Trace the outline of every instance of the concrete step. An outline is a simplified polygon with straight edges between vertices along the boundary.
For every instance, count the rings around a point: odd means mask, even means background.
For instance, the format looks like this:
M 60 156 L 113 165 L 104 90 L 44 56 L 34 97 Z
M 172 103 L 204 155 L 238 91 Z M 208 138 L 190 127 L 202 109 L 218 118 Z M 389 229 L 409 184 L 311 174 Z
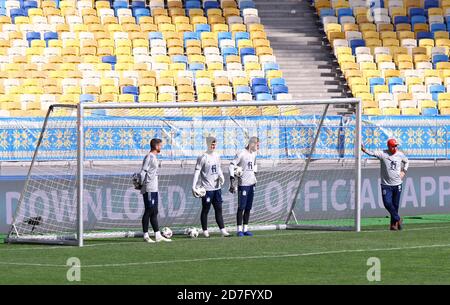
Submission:
M 334 57 L 328 44 L 324 38 L 324 33 L 320 30 L 322 27 L 315 12 L 307 0 L 284 0 L 277 2 L 270 0 L 255 0 L 261 20 L 265 27 L 267 35 L 287 82 L 290 91 L 296 99 L 334 98 L 345 97 L 346 88 L 343 82 Z

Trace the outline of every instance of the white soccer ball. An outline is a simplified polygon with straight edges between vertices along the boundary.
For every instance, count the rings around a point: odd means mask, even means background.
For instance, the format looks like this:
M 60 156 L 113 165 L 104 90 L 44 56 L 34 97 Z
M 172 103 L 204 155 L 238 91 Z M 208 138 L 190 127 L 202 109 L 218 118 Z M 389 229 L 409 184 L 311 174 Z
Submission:
M 188 228 L 185 230 L 185 234 L 190 238 L 197 238 L 199 234 L 199 230 L 198 232 L 197 228 L 191 227 L 193 228 Z
M 170 239 L 173 235 L 173 233 L 171 229 L 167 227 L 165 227 L 161 230 L 161 234 L 166 238 Z
M 202 186 L 200 186 L 193 189 L 193 193 L 194 197 L 199 198 L 204 197 L 206 195 L 206 191 L 204 187 Z
M 243 171 L 242 167 L 236 166 L 234 171 L 234 175 L 237 177 L 242 177 L 243 173 Z

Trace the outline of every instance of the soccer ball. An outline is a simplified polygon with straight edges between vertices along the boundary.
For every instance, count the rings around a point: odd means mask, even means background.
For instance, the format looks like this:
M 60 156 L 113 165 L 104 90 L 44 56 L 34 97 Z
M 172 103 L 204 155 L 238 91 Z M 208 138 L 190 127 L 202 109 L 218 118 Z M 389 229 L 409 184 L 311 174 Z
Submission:
M 193 191 L 193 196 L 196 198 L 200 198 L 205 196 L 206 195 L 206 191 L 204 187 L 200 186 L 201 187 L 196 187 Z
M 243 173 L 243 171 L 242 167 L 236 166 L 234 171 L 234 175 L 237 177 L 242 177 Z
M 165 227 L 161 230 L 161 234 L 166 238 L 170 239 L 173 235 L 173 233 L 171 229 L 167 227 Z
M 193 238 L 197 238 L 199 234 L 199 232 L 196 228 L 192 227 L 193 228 L 187 228 L 185 231 L 185 233 L 188 237 Z

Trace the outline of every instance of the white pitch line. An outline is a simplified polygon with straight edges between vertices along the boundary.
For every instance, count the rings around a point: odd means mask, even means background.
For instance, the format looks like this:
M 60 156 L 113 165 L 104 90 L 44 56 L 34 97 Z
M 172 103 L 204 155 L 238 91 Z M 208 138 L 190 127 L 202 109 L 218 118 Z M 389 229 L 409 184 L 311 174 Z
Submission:
M 292 232 L 288 233 L 267 234 L 259 235 L 257 234 L 252 237 L 252 239 L 257 238 L 263 238 L 283 236 L 292 236 L 296 235 L 300 236 L 322 234 L 343 233 L 341 234 L 356 233 L 352 231 L 318 231 L 296 230 L 288 230 Z M 58 245 L 60 246 L 49 246 L 17 248 L 2 249 L 1 252 L 12 251 L 19 251 L 42 250 L 62 250 L 72 248 L 78 249 L 78 246 Z M 94 247 L 116 245 L 135 245 L 135 243 L 129 242 L 105 242 L 101 243 L 97 243 L 85 244 L 83 248 Z M 446 228 L 450 228 L 450 226 L 436 226 L 432 227 L 414 228 L 409 229 L 405 229 L 404 232 L 418 231 L 440 229 Z M 397 234 L 401 232 L 391 232 L 387 230 L 362 230 L 356 234 L 371 233 L 380 233 Z M 194 241 L 207 241 L 219 239 L 225 239 L 222 237 L 212 237 L 208 238 L 198 238 Z M 191 242 L 194 240 L 186 238 L 187 239 L 176 239 L 176 243 L 185 242 Z M 140 238 L 134 238 L 136 240 Z
M 120 267 L 139 266 L 163 264 L 184 263 L 190 263 L 210 261 L 246 260 L 263 259 L 301 257 L 314 256 L 335 254 L 356 253 L 392 251 L 438 248 L 443 248 L 450 247 L 450 244 L 434 244 L 430 245 L 424 245 L 401 247 L 380 248 L 366 249 L 348 249 L 327 251 L 298 253 L 271 255 L 249 256 L 212 257 L 191 259 L 173 260 L 138 262 L 106 264 L 81 265 L 81 268 L 97 268 Z M 31 263 L 7 262 L 0 262 L 0 265 L 13 266 L 47 267 L 69 267 L 65 265 Z
M 262 238 L 282 236 L 287 236 L 298 235 L 302 236 L 306 235 L 327 234 L 339 233 L 346 234 L 354 232 L 352 231 L 313 231 L 303 230 L 288 230 L 292 232 L 288 233 L 267 234 L 259 235 L 257 234 L 252 237 L 252 239 L 257 238 Z M 78 248 L 78 246 L 46 246 L 40 247 L 35 247 L 2 249 L 2 252 L 7 251 L 51 250 L 62 250 L 72 248 Z M 96 243 L 86 244 L 82 247 L 86 248 L 90 248 L 102 246 L 121 245 L 131 245 L 134 243 L 128 242 L 115 241 L 117 242 L 110 242 Z M 404 232 L 431 230 L 450 228 L 450 226 L 439 226 L 435 227 L 429 227 L 417 228 L 405 229 Z M 369 233 L 380 233 L 397 234 L 401 232 L 391 232 L 387 230 L 367 230 L 359 232 L 356 234 Z M 218 239 L 223 239 L 223 237 L 211 237 L 209 238 L 196 238 L 195 241 L 206 241 Z M 192 239 L 187 238 L 185 239 L 177 239 L 176 242 L 192 242 Z M 134 238 L 136 240 L 140 238 Z

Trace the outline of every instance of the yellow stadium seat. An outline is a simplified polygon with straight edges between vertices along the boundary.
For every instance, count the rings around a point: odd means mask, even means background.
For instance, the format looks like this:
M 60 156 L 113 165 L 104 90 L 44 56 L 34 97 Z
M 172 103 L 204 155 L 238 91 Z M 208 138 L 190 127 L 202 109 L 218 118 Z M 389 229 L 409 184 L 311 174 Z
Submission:
M 178 93 L 178 94 L 177 98 L 178 102 L 194 102 L 195 100 L 194 94 L 192 93 Z
M 400 115 L 401 113 L 399 108 L 395 108 L 387 107 L 381 109 L 381 113 L 384 115 Z
M 117 102 L 118 100 L 118 95 L 116 94 L 101 94 L 99 97 L 99 101 L 100 103 L 113 102 Z
M 156 91 L 156 87 L 155 89 L 155 93 L 140 93 L 139 98 L 138 96 L 138 101 L 143 103 L 152 102 L 156 102 L 157 100 Z
M 378 108 L 364 108 L 363 110 L 363 114 L 368 115 L 381 115 L 382 113 L 380 109 Z
M 135 102 L 135 98 L 134 95 L 130 94 L 120 94 L 118 97 L 118 102 L 121 103 L 133 103 Z
M 140 95 L 141 94 L 155 94 L 156 97 L 157 89 L 155 85 L 141 85 L 139 88 Z
M 169 93 L 159 93 L 158 96 L 158 102 L 174 102 L 175 100 L 175 98 L 173 94 Z
M 450 115 L 450 108 L 441 108 L 439 111 L 441 115 Z
M 420 115 L 420 109 L 416 108 L 402 108 L 401 110 L 401 114 L 404 115 Z
M 213 102 L 214 99 L 213 94 L 212 92 L 200 92 L 202 93 L 198 93 L 197 98 L 199 103 L 200 102 Z

